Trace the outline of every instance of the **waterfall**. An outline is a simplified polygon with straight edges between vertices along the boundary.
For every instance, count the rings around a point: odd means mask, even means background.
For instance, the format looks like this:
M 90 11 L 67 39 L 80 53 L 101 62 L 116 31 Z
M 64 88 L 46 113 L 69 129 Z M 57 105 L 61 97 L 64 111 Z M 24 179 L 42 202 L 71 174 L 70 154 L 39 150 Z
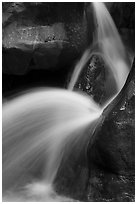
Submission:
M 129 71 L 128 64 L 124 47 L 117 30 L 111 17 L 104 4 L 95 2 L 90 6 L 93 6 L 95 15 L 95 23 L 97 28 L 94 36 L 93 47 L 87 49 L 75 68 L 67 90 L 59 89 L 39 89 L 32 91 L 30 91 L 3 104 L 3 114 L 2 118 L 3 126 L 3 199 L 6 201 L 23 201 L 58 201 L 67 199 L 59 196 L 55 193 L 53 185 L 58 169 L 61 163 L 62 157 L 66 154 L 65 150 L 66 146 L 70 145 L 70 152 L 72 146 L 77 147 L 78 144 L 81 150 L 86 145 L 88 137 L 84 132 L 95 121 L 94 129 L 96 125 L 96 122 L 102 113 L 104 107 L 101 107 L 85 94 L 76 93 L 73 89 L 81 71 L 93 54 L 97 54 L 101 55 L 107 65 L 117 84 L 117 93 L 120 91 L 124 84 Z M 93 49 L 94 45 L 97 45 L 98 50 Z M 18 193 L 20 189 L 22 193 Z M 37 179 L 34 177 L 38 176 Z
M 95 15 L 94 14 L 94 19 L 96 27 L 96 31 L 94 36 L 93 43 L 92 47 L 87 50 L 89 51 L 86 50 L 83 56 L 78 63 L 75 68 L 68 86 L 68 89 L 73 90 L 74 87 L 76 83 L 80 73 L 85 65 L 91 57 L 92 55 L 96 54 L 101 55 L 106 64 L 108 65 L 109 71 L 114 78 L 117 85 L 117 93 L 121 90 L 125 82 L 129 72 L 129 66 L 124 46 L 121 39 L 116 27 L 104 3 L 98 2 L 92 2 L 91 4 L 91 8 L 93 7 Z M 92 13 L 92 8 L 91 11 Z M 96 47 L 95 49 L 93 48 Z M 110 85 L 111 87 L 111 82 Z

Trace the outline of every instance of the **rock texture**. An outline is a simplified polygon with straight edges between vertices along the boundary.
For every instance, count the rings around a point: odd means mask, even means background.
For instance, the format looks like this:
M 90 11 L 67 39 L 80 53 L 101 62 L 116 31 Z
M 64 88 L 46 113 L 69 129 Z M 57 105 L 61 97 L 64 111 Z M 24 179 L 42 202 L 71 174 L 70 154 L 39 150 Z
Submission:
M 84 12 L 85 7 L 83 3 L 41 3 L 3 2 L 3 41 L 2 39 L 3 46 L 3 69 L 4 73 L 11 74 L 25 74 L 28 70 L 32 68 L 37 69 L 45 69 L 54 68 L 58 66 L 62 66 L 66 65 L 81 55 L 81 54 L 87 45 L 87 21 Z
M 29 3 L 3 2 L 3 93 L 6 93 L 9 89 L 12 93 L 16 87 L 19 91 L 21 83 L 23 88 L 28 86 L 51 85 L 51 80 L 53 86 L 63 86 L 66 81 L 66 70 L 60 71 L 60 67 L 70 69 L 74 62 L 89 44 L 88 39 L 92 40 L 89 30 L 92 31 L 92 22 L 90 25 L 89 20 L 92 19 L 92 15 L 87 6 L 85 14 L 85 7 L 84 3 L 65 3 L 66 5 L 58 3 Z M 123 89 L 113 102 L 105 109 L 103 114 L 100 118 L 96 129 L 93 135 L 90 131 L 84 132 L 83 135 L 87 133 L 92 140 L 87 140 L 88 148 L 84 146 L 80 154 L 76 154 L 77 150 L 72 145 L 71 152 L 67 159 L 63 158 L 62 164 L 55 182 L 55 188 L 60 194 L 67 195 L 77 200 L 92 201 L 134 201 L 134 156 L 135 104 L 135 100 L 134 87 L 135 83 L 134 74 L 134 64 Z M 113 88 L 111 93 L 108 92 L 107 87 L 109 72 L 101 57 L 94 55 L 83 70 L 75 86 L 75 89 L 86 92 L 89 95 L 98 103 L 102 105 L 109 97 L 117 91 L 115 81 L 111 84 Z M 111 14 L 115 21 L 116 25 L 119 29 L 121 33 L 124 32 L 123 37 L 127 34 L 127 38 L 122 37 L 127 42 L 132 35 L 128 35 L 123 29 L 134 30 L 134 12 L 132 6 L 130 7 L 125 3 L 123 8 L 123 3 L 114 3 L 110 9 Z M 43 70 L 49 70 L 54 67 L 58 72 L 43 72 Z M 35 69 L 43 69 L 40 71 L 35 71 Z M 134 52 L 131 45 L 131 50 Z
M 135 29 L 135 2 L 116 2 L 112 3 L 110 8 L 109 10 L 111 14 L 114 21 L 118 28 L 122 28 Z
M 90 175 L 88 196 L 88 200 L 103 201 L 134 201 L 134 190 L 135 158 L 135 95 L 135 78 L 134 74 L 135 64 L 133 64 L 132 68 L 129 75 L 125 85 L 122 90 L 114 100 L 104 111 L 99 121 L 99 123 L 90 141 L 88 148 L 88 152 Z
M 92 127 L 88 127 L 86 132 L 83 133 L 83 137 L 88 134 L 86 145 L 82 149 L 81 153 L 77 156 L 77 150 L 71 145 L 66 147 L 66 151 L 71 146 L 71 154 L 65 159 L 63 159 L 62 164 L 60 168 L 55 182 L 55 186 L 58 193 L 71 197 L 77 200 L 88 201 L 95 201 L 100 202 L 105 201 L 116 201 L 120 202 L 129 201 L 134 201 L 134 190 L 135 185 L 134 168 L 135 162 L 134 160 L 135 154 L 134 150 L 135 146 L 135 137 L 134 133 L 135 127 L 135 97 L 134 64 L 133 65 L 125 85 L 116 98 L 108 105 L 99 119 L 95 131 L 91 133 L 90 131 L 94 131 Z M 105 81 L 105 67 L 101 60 L 95 55 L 90 62 L 90 65 L 96 59 L 98 63 L 91 67 L 85 68 L 78 80 L 76 87 L 85 92 L 95 99 L 97 103 L 101 103 L 105 92 L 102 88 Z M 100 84 L 97 83 L 95 76 L 99 78 Z M 86 87 L 89 82 L 90 89 L 87 89 Z M 98 96 L 98 90 L 102 90 Z M 94 78 L 94 84 L 92 81 Z
M 102 55 L 97 55 L 93 54 L 91 58 L 87 64 L 85 66 L 81 72 L 79 77 L 75 85 L 74 89 L 78 91 L 80 90 L 81 91 L 86 93 L 94 99 L 94 101 L 101 105 L 102 105 L 117 92 L 117 87 L 113 76 L 108 67 L 105 63 L 101 56 Z
M 135 2 L 115 2 L 111 3 L 107 3 L 109 8 L 109 11 L 116 25 L 121 36 L 127 51 L 130 57 L 131 61 L 133 61 L 135 53 Z

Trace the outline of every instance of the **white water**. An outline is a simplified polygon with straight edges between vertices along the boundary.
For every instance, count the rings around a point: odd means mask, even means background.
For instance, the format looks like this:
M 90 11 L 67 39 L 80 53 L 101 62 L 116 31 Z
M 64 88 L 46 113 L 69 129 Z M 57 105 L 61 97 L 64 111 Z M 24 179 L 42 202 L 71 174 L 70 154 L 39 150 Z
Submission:
M 27 182 L 27 178 L 33 169 L 39 167 L 39 162 L 44 163 L 41 181 L 30 181 L 25 188 L 30 195 L 39 196 L 45 192 L 50 193 L 46 191 L 52 184 L 54 180 L 64 152 L 68 144 L 70 145 L 70 151 L 73 146 L 80 144 L 81 150 L 86 144 L 87 138 L 83 139 L 80 137 L 84 137 L 84 131 L 87 127 L 90 124 L 100 116 L 101 110 L 93 101 L 86 96 L 62 89 L 41 89 L 26 94 L 11 101 L 3 106 L 3 190 L 12 187 L 20 188 L 24 181 Z
M 68 87 L 72 91 L 76 83 L 80 73 L 85 64 L 86 64 L 93 54 L 97 54 L 101 56 L 107 65 L 108 65 L 110 74 L 111 75 L 113 76 L 116 82 L 117 86 L 117 92 L 119 92 L 122 88 L 125 82 L 129 72 L 129 66 L 124 46 L 121 40 L 120 36 L 114 23 L 107 9 L 103 3 L 99 2 L 94 2 L 90 5 L 94 7 L 95 16 L 95 20 L 96 30 L 95 35 L 93 41 L 93 45 L 90 51 L 89 50 L 84 53 L 84 61 L 80 61 L 76 67 L 73 74 L 70 82 Z M 111 86 L 111 82 L 109 85 Z
M 3 188 L 3 200 L 8 201 L 70 201 L 72 200 L 58 195 L 54 192 L 53 183 L 55 178 L 63 156 L 67 157 L 65 149 L 69 146 L 71 152 L 71 147 L 81 147 L 81 150 L 87 143 L 88 135 L 84 133 L 88 127 L 94 123 L 94 130 L 97 120 L 100 116 L 103 110 L 92 99 L 85 95 L 79 94 L 68 90 L 54 89 L 41 89 L 39 90 L 31 91 L 8 102 L 3 105 Z M 95 44 L 98 44 L 99 49 L 97 51 L 108 65 L 117 83 L 118 91 L 122 88 L 126 79 L 128 72 L 128 66 L 125 59 L 125 53 L 124 48 L 114 24 L 103 3 L 93 3 L 98 27 L 94 40 Z M 71 80 L 68 89 L 73 90 L 75 84 L 83 67 L 90 58 L 97 50 L 88 49 L 84 54 L 80 61 L 76 66 Z M 79 154 L 80 149 L 78 151 Z

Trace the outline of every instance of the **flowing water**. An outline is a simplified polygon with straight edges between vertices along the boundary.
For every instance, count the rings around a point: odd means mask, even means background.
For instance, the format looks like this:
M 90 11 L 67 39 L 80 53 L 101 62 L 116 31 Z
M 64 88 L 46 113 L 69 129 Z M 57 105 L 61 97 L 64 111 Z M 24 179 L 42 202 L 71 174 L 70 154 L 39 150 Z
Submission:
M 104 108 L 98 106 L 93 100 L 86 95 L 77 93 L 72 91 L 75 84 L 82 69 L 93 53 L 99 53 L 107 64 L 117 84 L 118 90 L 119 92 L 124 84 L 129 71 L 126 61 L 126 57 L 124 47 L 114 24 L 108 12 L 103 3 L 93 3 L 97 26 L 97 31 L 93 43 L 98 44 L 98 50 L 88 49 L 76 66 L 67 90 L 59 89 L 40 89 L 29 91 L 21 96 L 19 96 L 3 105 L 3 165 L 3 201 L 71 201 L 71 199 L 56 194 L 53 185 L 56 175 L 62 159 L 65 155 L 66 159 L 69 153 L 65 151 L 68 146 L 71 152 L 71 146 L 75 147 L 79 146 L 78 154 L 81 149 L 87 144 L 88 135 L 84 134 L 87 128 L 93 123 L 95 129 L 96 123 Z
M 66 147 L 69 146 L 77 145 L 86 127 L 100 116 L 101 110 L 96 103 L 86 96 L 62 89 L 41 89 L 36 91 L 32 91 L 11 101 L 3 106 L 3 189 L 23 187 L 26 177 L 30 175 L 39 175 L 38 169 L 41 167 L 41 163 L 45 163 L 42 167 L 43 171 L 41 172 L 42 178 L 38 181 L 33 182 L 33 178 L 29 178 L 31 182 L 24 187 L 30 195 L 38 196 L 47 191 L 53 182 Z M 84 140 L 82 140 L 81 148 L 85 145 Z
M 94 36 L 93 43 L 92 47 L 87 51 L 84 53 L 83 57 L 77 65 L 71 78 L 68 88 L 72 91 L 76 83 L 80 73 L 84 66 L 88 61 L 91 57 L 93 55 L 100 55 L 108 66 L 109 68 L 110 76 L 112 76 L 116 82 L 117 86 L 117 93 L 121 90 L 125 82 L 129 72 L 129 64 L 128 60 L 123 43 L 122 42 L 120 36 L 114 23 L 107 9 L 103 3 L 99 2 L 93 2 L 90 6 L 94 8 L 95 18 L 96 31 Z M 111 90 L 111 83 L 109 83 L 110 88 Z

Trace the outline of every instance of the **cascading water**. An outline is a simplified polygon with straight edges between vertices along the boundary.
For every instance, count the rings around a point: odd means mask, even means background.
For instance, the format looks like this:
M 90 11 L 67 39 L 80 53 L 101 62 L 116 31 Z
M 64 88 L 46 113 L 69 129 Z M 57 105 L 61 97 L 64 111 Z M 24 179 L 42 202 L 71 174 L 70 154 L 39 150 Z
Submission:
M 86 145 L 88 137 L 84 132 L 89 126 L 99 118 L 104 108 L 98 106 L 92 99 L 87 96 L 72 91 L 75 84 L 82 69 L 93 53 L 100 54 L 108 65 L 117 83 L 118 91 L 122 88 L 128 74 L 128 66 L 125 59 L 125 51 L 121 40 L 113 22 L 108 12 L 103 3 L 93 3 L 93 5 L 97 21 L 98 29 L 94 40 L 98 47 L 98 51 L 91 49 L 87 50 L 78 64 L 77 64 L 68 87 L 71 90 L 51 89 L 47 89 L 32 91 L 27 93 L 8 102 L 3 105 L 3 199 L 6 201 L 53 201 L 63 201 L 67 199 L 56 195 L 53 189 L 53 183 L 55 178 L 63 156 L 66 155 L 66 146 L 75 147 L 79 144 L 80 149 Z M 39 168 L 44 170 L 40 172 Z M 37 174 L 37 181 L 35 178 Z
M 82 95 L 69 91 L 57 89 L 46 90 L 44 89 L 29 93 L 17 98 L 3 106 L 3 181 L 4 179 L 3 188 L 4 190 L 10 187 L 19 186 L 23 184 L 24 177 L 31 172 L 33 168 L 37 168 L 41 159 L 45 161 L 44 171 L 42 173 L 42 177 L 43 181 L 33 184 L 29 184 L 25 187 L 30 191 L 30 194 L 37 194 L 37 185 L 40 189 L 45 189 L 53 183 L 55 177 L 60 163 L 65 150 L 65 146 L 69 143 L 71 143 L 71 148 L 75 143 L 77 144 L 80 137 L 78 137 L 90 123 L 99 117 L 101 109 L 90 99 Z M 84 143 L 80 144 L 84 146 Z
M 97 28 L 96 29 L 95 36 L 94 36 L 92 48 L 85 52 L 83 56 L 84 60 L 81 59 L 77 66 L 76 67 L 70 81 L 68 88 L 73 91 L 74 86 L 83 67 L 88 61 L 91 57 L 93 55 L 101 55 L 107 65 L 108 65 L 110 74 L 115 80 L 117 85 L 117 93 L 121 90 L 125 82 L 129 72 L 129 62 L 128 62 L 125 50 L 119 34 L 113 21 L 107 9 L 103 3 L 99 2 L 94 2 L 91 4 L 91 8 L 93 5 L 95 16 L 95 24 Z M 109 83 L 110 88 L 111 90 L 111 83 Z M 110 98 L 107 104 L 109 103 L 111 99 Z

